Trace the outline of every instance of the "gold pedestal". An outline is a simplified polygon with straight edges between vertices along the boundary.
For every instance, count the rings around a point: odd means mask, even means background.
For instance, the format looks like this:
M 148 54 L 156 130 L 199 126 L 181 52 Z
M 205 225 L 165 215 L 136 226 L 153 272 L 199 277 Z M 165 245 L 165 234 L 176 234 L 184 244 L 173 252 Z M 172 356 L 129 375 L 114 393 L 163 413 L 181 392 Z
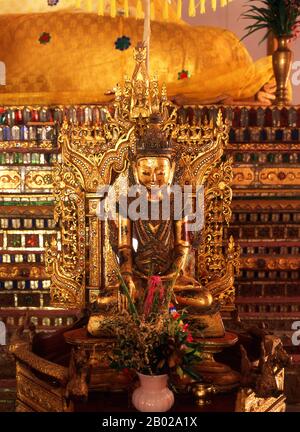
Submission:
M 227 392 L 239 386 L 240 382 L 240 374 L 234 371 L 228 366 L 214 360 L 214 354 L 221 352 L 225 349 L 233 345 L 238 341 L 238 337 L 234 334 L 226 331 L 224 337 L 210 338 L 198 339 L 198 342 L 203 343 L 203 359 L 197 367 L 197 372 L 203 379 L 204 383 L 212 384 L 214 387 L 217 393 Z

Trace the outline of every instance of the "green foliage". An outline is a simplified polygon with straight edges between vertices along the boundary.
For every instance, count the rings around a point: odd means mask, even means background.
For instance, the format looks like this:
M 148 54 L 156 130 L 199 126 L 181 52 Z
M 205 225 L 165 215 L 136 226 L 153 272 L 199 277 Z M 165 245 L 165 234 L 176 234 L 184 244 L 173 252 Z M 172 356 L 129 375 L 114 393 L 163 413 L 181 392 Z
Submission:
M 268 37 L 270 33 L 273 33 L 275 37 L 288 36 L 293 36 L 293 28 L 297 23 L 297 19 L 299 15 L 299 1 L 295 0 L 263 0 L 259 1 L 253 0 L 248 0 L 248 10 L 242 14 L 242 18 L 253 20 L 253 23 L 245 27 L 246 33 L 242 40 L 253 33 L 259 30 L 266 29 L 266 34 L 260 42 L 261 43 Z

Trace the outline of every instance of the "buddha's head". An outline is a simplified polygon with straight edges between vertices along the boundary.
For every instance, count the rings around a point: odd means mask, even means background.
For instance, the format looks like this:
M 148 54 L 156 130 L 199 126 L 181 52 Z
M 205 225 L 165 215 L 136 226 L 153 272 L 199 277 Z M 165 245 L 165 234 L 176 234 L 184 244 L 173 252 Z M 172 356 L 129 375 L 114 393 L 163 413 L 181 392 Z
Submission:
M 148 189 L 161 188 L 172 184 L 175 167 L 175 163 L 173 160 L 173 150 L 171 141 L 167 139 L 161 129 L 161 122 L 159 117 L 152 115 L 150 119 L 149 127 L 137 143 L 137 152 L 133 168 L 136 181 Z
M 171 162 L 169 158 L 161 156 L 150 156 L 148 157 L 142 157 L 137 160 L 136 167 L 136 171 L 139 184 L 144 185 L 147 189 L 154 188 L 162 188 L 163 186 L 167 186 L 171 184 L 173 175 Z

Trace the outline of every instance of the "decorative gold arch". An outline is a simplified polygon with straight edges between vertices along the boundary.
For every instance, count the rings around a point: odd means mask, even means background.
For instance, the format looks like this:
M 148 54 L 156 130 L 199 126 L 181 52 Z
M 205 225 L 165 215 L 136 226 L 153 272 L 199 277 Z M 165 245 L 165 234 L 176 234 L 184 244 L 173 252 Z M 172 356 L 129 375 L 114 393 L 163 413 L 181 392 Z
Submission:
M 224 245 L 223 234 L 223 225 L 229 223 L 231 212 L 230 207 L 232 196 L 230 185 L 232 178 L 231 161 L 222 162 L 223 149 L 228 141 L 228 125 L 222 118 L 221 112 L 217 115 L 216 125 L 206 120 L 202 123 L 198 121 L 179 123 L 178 107 L 168 101 L 164 85 L 160 92 L 157 79 L 149 79 L 146 68 L 146 47 L 140 43 L 135 52 L 136 67 L 132 79 L 126 79 L 124 87 L 118 86 L 114 106 L 102 108 L 101 122 L 97 125 L 64 123 L 60 132 L 59 140 L 62 151 L 62 162 L 57 165 L 54 176 L 54 193 L 56 202 L 55 219 L 60 224 L 61 238 L 59 244 L 52 244 L 46 255 L 47 269 L 51 276 L 51 299 L 53 305 L 67 308 L 84 307 L 86 301 L 91 301 L 115 282 L 117 261 L 113 259 L 113 254 L 110 244 L 111 228 L 106 221 L 98 220 L 96 212 L 98 201 L 97 191 L 100 186 L 113 184 L 120 173 L 125 171 L 132 155 L 136 150 L 136 139 L 148 128 L 149 116 L 157 111 L 163 119 L 163 130 L 167 139 L 172 138 L 178 156 L 176 182 L 181 185 L 189 184 L 193 186 L 193 191 L 200 184 L 205 186 L 205 213 L 206 219 L 201 241 L 196 252 L 197 257 L 196 272 L 199 280 L 211 290 L 215 297 L 223 304 L 232 303 L 234 292 L 234 270 L 238 264 L 238 254 L 231 239 L 228 245 Z

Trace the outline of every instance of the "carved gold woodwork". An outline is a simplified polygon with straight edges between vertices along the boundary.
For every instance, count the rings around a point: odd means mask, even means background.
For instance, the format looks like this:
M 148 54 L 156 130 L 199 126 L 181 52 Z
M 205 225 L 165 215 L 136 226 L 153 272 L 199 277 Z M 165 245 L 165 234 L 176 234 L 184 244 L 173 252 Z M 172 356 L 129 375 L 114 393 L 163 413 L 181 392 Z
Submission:
M 176 164 L 175 183 L 182 185 L 191 184 L 195 192 L 198 185 L 205 185 L 205 227 L 202 234 L 202 241 L 198 251 L 198 277 L 202 283 L 211 289 L 217 299 L 224 305 L 232 303 L 234 295 L 234 270 L 238 265 L 238 253 L 231 239 L 228 246 L 223 244 L 223 225 L 228 223 L 231 215 L 230 207 L 232 196 L 230 185 L 232 181 L 231 161 L 220 162 L 224 147 L 228 141 L 228 127 L 219 111 L 215 124 L 206 120 L 202 123 L 179 123 L 178 108 L 167 100 L 166 90 L 163 85 L 160 93 L 157 80 L 149 78 L 144 67 L 145 49 L 141 44 L 135 52 L 136 67 L 132 79 L 126 78 L 124 87 L 116 86 L 115 99 L 113 106 L 101 108 L 101 122 L 97 125 L 71 123 L 63 122 L 58 140 L 62 151 L 62 162 L 56 166 L 54 173 L 55 221 L 60 224 L 61 238 L 57 243 L 53 242 L 46 252 L 46 268 L 51 277 L 51 299 L 52 305 L 66 308 L 83 307 L 87 298 L 86 287 L 90 291 L 89 299 L 95 298 L 96 293 L 118 282 L 116 269 L 117 263 L 112 250 L 110 238 L 113 233 L 112 224 L 107 221 L 98 221 L 95 216 L 95 206 L 98 188 L 104 185 L 118 185 L 118 178 L 128 175 L 127 168 L 132 156 L 136 151 L 136 140 L 148 127 L 150 114 L 159 113 L 162 119 L 162 129 L 167 139 L 172 138 L 176 151 Z
M 88 280 L 89 287 L 99 287 L 99 283 L 101 280 L 101 266 L 98 265 L 101 259 L 101 251 L 102 247 L 101 240 L 101 232 L 100 234 L 101 225 L 96 213 L 99 199 L 91 199 L 89 202 L 89 242 L 88 240 L 90 250 L 89 269 L 89 282 Z
M 254 392 L 241 389 L 238 393 L 236 405 L 235 412 L 285 412 L 286 408 L 286 396 L 282 395 L 278 397 L 271 397 L 266 399 L 257 397 Z
M 292 168 L 293 167 L 285 168 L 282 167 L 278 168 L 264 168 L 260 171 L 259 176 L 259 180 L 261 184 L 270 185 L 277 185 L 281 184 L 286 186 L 291 185 L 298 186 L 300 179 L 300 172 L 298 167 Z
M 46 217 L 50 219 L 52 218 L 53 214 L 53 207 L 52 205 L 44 206 L 34 206 L 26 205 L 26 215 L 29 217 L 33 216 L 38 218 L 39 217 Z M 11 217 L 23 215 L 24 215 L 24 210 L 23 206 L 5 206 L 4 210 L 0 208 L 0 216 Z M 40 198 L 40 196 L 37 197 Z M 1 199 L 1 194 L 0 197 Z
M 21 140 L 23 141 L 0 141 L 0 149 L 6 150 L 9 149 L 11 150 L 14 149 L 17 151 L 21 149 L 19 148 L 26 149 L 33 149 L 37 147 L 37 143 L 34 141 L 25 141 Z M 40 149 L 51 150 L 55 147 L 52 142 L 53 141 L 48 141 L 47 140 L 40 142 L 38 147 L 40 148 Z
M 40 189 L 44 190 L 45 188 L 48 189 L 52 189 L 53 178 L 52 177 L 52 170 L 40 170 L 38 171 L 30 171 L 26 173 L 25 178 L 25 184 L 26 188 L 31 189 Z
M 53 306 L 61 306 L 62 304 L 67 308 L 75 308 L 84 305 L 85 301 L 85 254 L 86 250 L 85 201 L 85 195 L 82 187 L 81 178 L 72 166 L 67 163 L 57 165 L 54 171 L 54 179 L 53 183 L 55 200 L 56 202 L 54 216 L 56 222 L 60 221 L 61 240 L 59 245 L 54 239 L 46 252 L 46 270 L 51 276 L 52 283 L 51 288 L 51 301 Z
M 65 398 L 65 388 L 68 378 L 68 369 L 65 367 L 47 360 L 37 355 L 32 352 L 29 340 L 24 340 L 20 334 L 15 334 L 11 344 L 9 350 L 14 356 L 16 360 L 16 377 L 17 391 L 16 412 L 25 412 L 29 411 L 40 412 L 59 412 L 72 410 L 72 403 L 67 408 Z M 42 379 L 43 376 L 47 376 L 47 380 Z M 39 377 L 35 374 L 37 373 L 41 376 Z
M 72 407 L 67 408 L 64 396 L 64 387 L 60 386 L 54 387 L 39 379 L 32 373 L 28 367 L 17 361 L 16 369 L 17 383 L 17 392 L 16 411 L 19 412 L 25 411 L 44 412 L 58 412 L 69 411 Z
M 262 270 L 266 269 L 271 270 L 300 270 L 300 257 L 287 257 L 289 258 L 283 257 L 267 257 L 263 258 L 248 257 L 250 258 L 244 257 L 246 258 L 241 258 L 241 264 L 242 268 L 247 269 L 255 269 L 259 268 L 258 261 L 263 261 Z
M 281 186 L 297 186 L 299 183 L 300 176 L 298 168 L 289 167 L 287 168 L 283 167 L 275 168 L 263 168 L 256 173 L 254 169 L 247 166 L 239 166 L 234 168 L 233 185 L 236 187 L 240 187 L 249 186 L 255 184 L 273 186 L 277 188 Z
M 199 276 L 202 283 L 210 290 L 214 297 L 224 306 L 234 305 L 234 274 L 239 268 L 239 256 L 240 252 L 239 248 L 235 248 L 232 236 L 226 248 L 223 240 L 224 234 L 223 230 L 224 224 L 228 225 L 232 214 L 231 208 L 232 192 L 230 185 L 233 177 L 232 166 L 232 159 L 225 162 L 217 162 L 211 170 L 207 178 L 205 193 L 205 225 L 199 250 Z
M 18 170 L 8 169 L 1 169 L 0 176 L 0 190 L 4 190 L 2 191 L 8 190 L 15 189 L 19 188 L 22 182 L 20 174 Z
M 235 408 L 235 412 L 285 412 L 286 408 L 286 398 L 283 393 L 284 387 L 284 369 L 282 368 L 277 370 L 275 377 L 278 389 L 281 393 L 277 396 L 264 398 L 258 397 L 254 391 L 248 388 L 243 388 L 239 389 L 237 396 Z
M 22 169 L 1 169 L 0 176 L 0 190 L 7 191 L 17 190 L 21 191 L 23 188 L 27 191 L 34 190 L 39 190 L 52 189 L 52 170 L 38 169 L 26 170 L 24 178 L 23 177 Z
M 241 151 L 252 151 L 256 152 L 265 151 L 270 151 L 272 147 L 272 143 L 265 143 L 254 142 L 250 143 L 229 143 L 227 147 L 228 150 Z M 277 148 L 276 149 L 276 152 L 283 151 L 299 151 L 300 149 L 300 144 L 295 142 L 291 143 L 285 143 L 277 142 L 274 145 L 273 149 Z
M 11 278 L 15 278 L 24 276 L 24 274 L 28 274 L 32 278 L 46 279 L 47 278 L 47 274 L 44 267 L 43 266 L 29 265 L 17 265 L 13 266 L 10 264 L 4 264 L 0 265 L 0 279 L 4 279 L 6 280 Z
M 59 381 L 61 383 L 65 383 L 67 380 L 67 368 L 64 367 L 46 360 L 38 356 L 33 353 L 27 348 L 23 346 L 16 346 L 14 349 L 14 346 L 11 350 L 16 358 L 21 362 L 28 364 L 35 370 L 50 377 L 55 380 Z
M 189 184 L 195 186 L 204 184 L 213 166 L 222 156 L 224 147 L 228 141 L 228 127 L 226 123 L 223 123 L 221 111 L 219 111 L 217 118 L 215 128 L 212 121 L 209 123 L 205 120 L 203 124 L 193 124 L 192 126 L 187 123 L 182 125 L 177 125 L 173 128 L 172 137 L 176 142 L 175 148 L 180 157 L 178 162 L 179 166 L 179 173 L 176 177 L 176 182 L 182 185 Z M 172 123 L 176 122 L 176 117 L 173 115 Z M 169 127 L 167 122 L 165 129 Z
M 255 180 L 255 175 L 254 170 L 248 167 L 235 167 L 233 171 L 233 180 L 232 184 L 236 187 L 241 186 L 248 186 L 254 182 Z
M 300 205 L 299 201 L 295 200 L 286 200 L 282 199 L 281 201 L 274 201 L 260 199 L 258 200 L 247 202 L 247 201 L 235 199 L 232 206 L 235 212 L 265 212 L 284 211 L 288 212 L 295 211 L 300 212 Z

